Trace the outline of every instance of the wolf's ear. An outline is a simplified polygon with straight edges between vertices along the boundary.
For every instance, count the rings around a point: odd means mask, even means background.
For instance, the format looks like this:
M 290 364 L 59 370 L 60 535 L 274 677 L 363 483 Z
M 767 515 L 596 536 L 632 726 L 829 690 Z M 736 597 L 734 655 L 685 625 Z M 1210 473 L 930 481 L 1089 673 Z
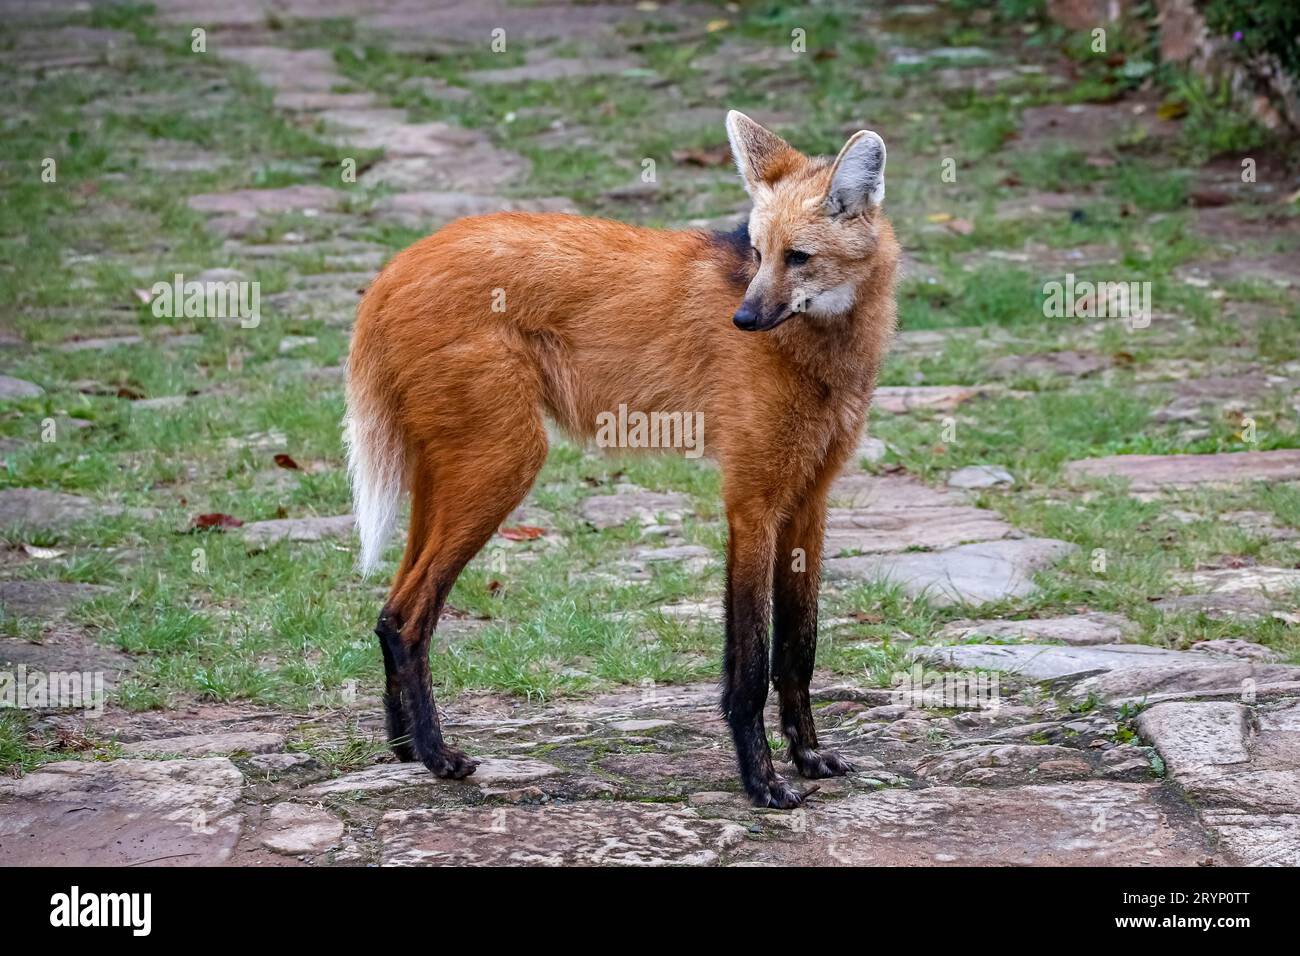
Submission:
M 753 197 L 759 187 L 769 187 L 792 170 L 804 158 L 781 138 L 740 112 L 732 110 L 726 116 L 726 127 L 734 159 L 747 192 Z
M 848 214 L 857 215 L 882 202 L 885 194 L 884 172 L 886 159 L 886 150 L 882 138 L 873 131 L 862 130 L 854 134 L 843 147 L 834 163 L 827 198 L 827 205 L 832 215 Z

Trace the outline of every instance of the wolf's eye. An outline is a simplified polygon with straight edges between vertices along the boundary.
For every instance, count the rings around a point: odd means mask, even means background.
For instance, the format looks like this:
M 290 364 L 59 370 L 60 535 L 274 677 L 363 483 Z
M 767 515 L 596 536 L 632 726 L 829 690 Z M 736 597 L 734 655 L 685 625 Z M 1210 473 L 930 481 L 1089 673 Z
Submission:
M 803 251 L 795 250 L 788 250 L 785 255 L 785 261 L 788 266 L 799 266 L 808 262 L 812 254 Z

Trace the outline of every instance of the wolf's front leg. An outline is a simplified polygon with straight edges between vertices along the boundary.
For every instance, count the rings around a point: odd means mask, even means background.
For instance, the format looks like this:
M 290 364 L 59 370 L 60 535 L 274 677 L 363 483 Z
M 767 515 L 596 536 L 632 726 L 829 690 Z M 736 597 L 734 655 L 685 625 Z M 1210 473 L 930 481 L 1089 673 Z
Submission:
M 771 574 L 776 534 L 775 523 L 729 509 L 729 531 L 726 608 L 726 643 L 723 679 L 722 709 L 733 736 L 743 787 L 755 806 L 786 809 L 798 806 L 805 796 L 791 788 L 775 771 L 765 730 L 763 713 L 770 674 L 768 633 L 771 602 Z
M 816 656 L 820 571 L 825 525 L 825 491 L 808 496 L 782 527 L 774 563 L 774 629 L 773 682 L 779 697 L 782 730 L 789 743 L 789 757 L 803 777 L 812 779 L 843 775 L 853 771 L 853 765 L 832 750 L 819 751 L 811 707 L 809 690 Z

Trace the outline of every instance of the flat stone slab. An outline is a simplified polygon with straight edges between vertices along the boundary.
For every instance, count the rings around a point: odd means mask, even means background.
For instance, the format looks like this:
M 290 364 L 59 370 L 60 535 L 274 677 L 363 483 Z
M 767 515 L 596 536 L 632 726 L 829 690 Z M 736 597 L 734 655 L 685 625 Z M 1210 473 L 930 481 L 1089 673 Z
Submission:
M 1177 577 L 1177 583 L 1199 592 L 1221 595 L 1254 592 L 1279 598 L 1289 598 L 1300 589 L 1300 569 L 1263 566 L 1215 569 L 1191 572 Z
M 64 761 L 45 765 L 18 780 L 0 780 L 0 860 L 10 865 L 123 866 L 148 864 L 165 866 L 218 865 L 227 862 L 238 839 L 243 820 L 234 808 L 244 779 L 238 769 L 225 757 L 188 760 L 158 761 L 124 759 L 107 762 Z
M 1237 659 L 1218 658 L 1207 665 L 1197 659 L 1201 655 L 1187 651 L 1188 659 L 1115 670 L 1082 679 L 1069 688 L 1069 695 L 1078 701 L 1093 696 L 1116 703 L 1139 702 L 1155 703 L 1162 700 L 1195 699 L 1248 700 L 1300 693 L 1300 667 L 1278 664 L 1263 664 Z
M 721 622 L 725 615 L 723 604 L 720 598 L 691 602 L 681 602 L 660 606 L 656 611 L 664 617 L 675 620 L 715 623 Z
M 954 503 L 937 506 L 918 505 L 912 508 L 892 509 L 856 508 L 852 509 L 832 508 L 828 513 L 825 540 L 825 554 L 833 556 L 852 551 L 866 553 L 900 551 L 913 547 L 944 548 L 973 542 L 994 541 L 1013 533 L 1014 529 L 995 512 Z
M 675 726 L 674 722 L 669 720 L 650 718 L 633 719 L 614 721 L 609 724 L 611 728 L 622 733 L 642 733 L 652 730 Z
M 653 565 L 674 564 L 691 574 L 699 574 L 715 561 L 714 552 L 709 548 L 698 545 L 677 545 L 658 548 L 641 548 L 634 552 L 630 567 Z
M 1185 488 L 1203 484 L 1254 481 L 1278 482 L 1300 480 L 1300 448 L 1267 451 L 1187 455 L 1123 455 L 1081 460 L 1068 463 L 1064 469 L 1064 475 L 1073 485 L 1092 479 L 1115 477 L 1128 479 L 1131 491 L 1153 491 L 1171 488 Z
M 931 783 L 1004 784 L 1014 779 L 1034 777 L 1036 782 L 1061 779 L 1084 778 L 1091 776 L 1092 768 L 1078 750 L 1049 744 L 1015 744 L 1007 743 L 961 747 L 927 756 L 918 764 L 917 771 L 919 777 Z
M 32 488 L 8 488 L 0 491 L 0 529 L 13 527 L 47 531 L 58 531 L 82 522 L 125 514 L 145 520 L 155 517 L 157 513 L 154 509 L 135 508 L 129 509 L 116 505 L 96 502 L 85 497 Z
M 1300 270 L 1295 250 L 1282 253 L 1221 256 L 1216 259 L 1184 264 L 1175 269 L 1175 274 L 1187 281 L 1202 285 L 1208 282 L 1223 283 L 1242 281 L 1263 282 L 1285 287 L 1300 286 Z
M 906 511 L 918 508 L 968 507 L 963 499 L 943 489 L 935 489 L 910 476 L 892 475 L 875 475 L 850 469 L 842 473 L 832 486 L 830 500 L 832 507 L 866 509 L 874 512 L 887 511 Z
M 520 156 L 500 150 L 487 141 L 472 147 L 449 148 L 441 155 L 435 153 L 437 132 L 424 134 L 416 130 L 405 132 L 396 144 L 407 151 L 392 153 L 391 158 L 381 160 L 360 176 L 360 184 L 368 188 L 382 186 L 392 190 L 415 191 L 430 189 L 489 193 L 496 189 L 504 189 L 526 177 L 529 163 Z
M 6 375 L 0 375 L 0 400 L 13 400 L 37 397 L 45 394 L 45 390 L 37 384 Z
M 299 855 L 319 853 L 337 844 L 344 834 L 344 825 L 335 815 L 321 808 L 292 803 L 280 803 L 271 808 L 262 820 L 260 836 L 262 844 L 273 851 L 290 855 Z
M 1219 417 L 1230 409 L 1244 411 L 1256 403 L 1266 400 L 1270 392 L 1288 385 L 1287 379 L 1269 376 L 1254 370 L 1242 370 L 1233 375 L 1214 375 L 1202 377 L 1180 377 L 1175 381 L 1155 380 L 1141 387 L 1143 395 L 1170 390 L 1175 396 L 1152 414 L 1152 420 L 1159 423 L 1178 422 L 1208 422 Z M 1177 366 L 1169 369 L 1167 374 L 1179 375 L 1181 371 Z
M 832 485 L 825 541 L 826 554 L 834 556 L 849 552 L 867 553 L 901 551 L 911 548 L 945 548 L 968 543 L 997 540 L 1014 534 L 1014 529 L 995 512 L 970 506 L 960 497 L 944 490 L 934 489 L 912 478 L 893 475 L 877 476 L 849 470 Z
M 448 190 L 490 194 L 525 177 L 530 164 L 518 154 L 498 148 L 486 133 L 438 121 L 419 123 L 407 122 L 402 110 L 367 109 L 363 110 L 328 110 L 317 114 L 328 131 L 326 138 L 340 148 L 381 149 L 387 157 L 361 175 L 360 184 L 369 187 L 383 185 L 399 191 Z
M 1248 640 L 1233 638 L 1221 638 L 1196 642 L 1191 646 L 1193 650 L 1266 663 L 1274 663 L 1282 660 L 1282 655 L 1270 647 Z
M 1202 821 L 1219 835 L 1220 845 L 1241 865 L 1293 867 L 1300 866 L 1300 813 L 1252 813 L 1234 808 L 1207 808 L 1202 813 Z M 1259 777 L 1252 782 L 1261 786 L 1266 786 L 1278 779 Z
M 93 351 L 105 351 L 130 346 L 142 345 L 146 341 L 142 335 L 128 334 L 124 335 L 80 338 L 62 343 L 58 346 L 59 351 L 70 353 Z
M 69 634 L 65 628 L 56 628 L 53 637 L 39 643 L 0 637 L 0 670 L 15 670 L 20 666 L 26 668 L 29 678 L 35 673 L 64 675 L 91 674 L 90 690 L 94 691 L 95 675 L 102 675 L 104 691 L 112 691 L 120 675 L 131 667 L 131 658 L 116 650 L 98 645 L 76 632 Z M 86 685 L 83 677 L 82 686 Z
M 997 466 L 985 465 L 974 465 L 959 469 L 951 474 L 946 482 L 949 487 L 964 489 L 980 489 L 1004 485 L 1008 486 L 1014 484 L 1014 477 L 1007 470 Z
M 76 604 L 112 592 L 110 587 L 72 582 L 33 580 L 9 580 L 0 582 L 0 607 L 9 614 L 21 617 L 48 619 L 58 616 Z
M 914 649 L 913 653 L 935 664 L 960 669 L 982 669 L 1009 672 L 1036 680 L 1047 680 L 1126 668 L 1143 667 L 1154 663 L 1177 662 L 1211 666 L 1216 660 L 1210 656 L 1133 644 L 1119 644 L 1076 647 L 1034 644 L 970 644 L 947 647 L 925 646 Z
M 371 213 L 375 216 L 409 226 L 426 226 L 432 223 L 445 223 L 461 217 L 508 211 L 567 212 L 576 213 L 577 209 L 569 199 L 561 198 L 526 200 L 514 200 L 500 197 L 459 192 L 422 191 L 397 193 L 380 198 L 372 205 Z
M 117 30 L 79 26 L 68 26 L 48 29 L 28 29 L 18 32 L 4 52 L 3 59 L 7 64 L 30 70 L 42 69 L 57 70 L 79 66 L 103 63 L 110 52 L 117 53 L 132 46 L 135 40 L 130 34 Z M 46 4 L 40 8 L 15 6 L 14 11 L 20 22 L 26 20 L 29 13 L 44 15 L 41 19 L 62 13 L 55 4 Z M 40 24 L 41 28 L 49 26 L 48 22 Z
M 1031 642 L 1059 642 L 1070 645 L 1081 646 L 1119 643 L 1137 630 L 1132 622 L 1120 615 L 1097 612 L 1089 612 L 1084 614 L 1053 618 L 1025 620 L 956 621 L 944 626 L 938 633 L 939 638 L 950 641 L 963 641 L 976 636 Z
M 341 206 L 344 194 L 328 187 L 308 185 L 294 185 L 275 189 L 246 189 L 222 193 L 200 194 L 189 197 L 187 204 L 194 210 L 205 213 L 248 217 L 296 212 L 332 210 Z
M 348 86 L 348 80 L 337 71 L 331 50 L 318 48 L 296 49 L 272 46 L 227 47 L 223 45 L 219 54 L 222 58 L 236 61 L 252 69 L 260 82 L 276 90 L 275 105 L 281 109 L 291 111 L 318 111 L 336 109 L 362 109 L 372 107 L 375 101 L 373 94 L 366 92 L 336 92 L 336 88 Z
M 415 786 L 431 787 L 449 783 L 438 779 L 420 763 L 383 764 L 357 771 L 310 787 L 303 791 L 305 796 L 315 797 L 356 792 L 383 792 Z M 480 763 L 472 775 L 464 779 L 466 783 L 490 788 L 526 783 L 559 773 L 559 768 L 542 761 L 524 758 L 480 758 Z
M 835 865 L 888 866 L 974 865 L 1097 866 L 1192 865 L 1208 856 L 1194 827 L 1170 819 L 1160 798 L 1160 785 L 1091 781 L 1060 783 L 992 789 L 941 786 L 917 790 L 889 789 L 830 802 L 810 804 L 809 829 L 814 837 L 806 846 L 793 849 L 782 862 Z
M 1178 123 L 1158 117 L 1155 103 L 1080 104 L 1053 104 L 1026 108 L 1021 114 L 1020 142 L 1027 146 L 1039 147 L 1046 142 L 1059 142 L 1087 150 L 1095 150 L 1111 142 L 1128 137 L 1163 137 L 1176 135 L 1180 129 Z M 1140 112 L 1127 107 L 1144 107 Z
M 234 753 L 264 754 L 282 750 L 285 742 L 281 734 L 254 732 L 230 732 L 228 733 L 192 735 L 129 742 L 121 745 L 121 750 L 130 755 L 176 755 L 184 757 L 193 757 L 223 755 Z
M 621 778 L 628 789 L 647 788 L 657 797 L 662 798 L 666 795 L 683 798 L 687 789 L 697 788 L 715 790 L 728 786 L 735 776 L 735 757 L 717 744 L 691 750 L 647 750 L 611 754 L 598 760 L 597 765 L 603 776 L 611 774 Z
M 975 327 L 956 327 L 954 328 L 906 330 L 897 332 L 891 341 L 890 353 L 912 354 L 924 356 L 941 355 L 952 341 L 979 341 L 980 334 L 986 330 Z M 925 268 L 922 264 L 909 261 L 905 252 L 903 262 L 904 267 Z
M 587 866 L 698 866 L 718 863 L 745 839 L 746 827 L 728 821 L 707 819 L 693 808 L 603 801 L 585 801 L 564 806 L 394 810 L 385 814 L 377 832 L 382 845 L 381 863 L 390 866 L 436 865 Z
M 625 486 L 618 488 L 614 494 L 592 496 L 583 500 L 580 506 L 580 512 L 585 520 L 598 530 L 619 527 L 634 519 L 642 524 L 656 524 L 662 521 L 677 524 L 691 509 L 690 499 L 683 494 L 651 492 L 635 487 Z
M 254 71 L 260 81 L 274 88 L 328 92 L 343 81 L 335 66 L 331 50 L 319 48 L 295 49 L 272 45 L 252 46 L 223 46 L 219 54 L 221 58 L 235 61 Z
M 1053 539 L 1022 538 L 963 545 L 939 551 L 833 558 L 824 561 L 825 575 L 832 580 L 869 580 L 897 584 L 911 597 L 924 597 L 939 605 L 976 604 L 1031 595 L 1034 589 L 1033 575 L 1076 549 L 1075 545 Z
M 860 440 L 853 457 L 853 462 L 858 463 L 865 461 L 869 463 L 882 462 L 890 448 L 880 439 L 864 435 Z
M 1074 350 L 1039 353 L 1024 355 L 1008 355 L 994 360 L 989 367 L 992 373 L 1005 377 L 1036 377 L 1057 376 L 1071 378 L 1081 378 L 1090 376 L 1111 366 L 1112 360 L 1105 356 L 1094 353 Z
M 1245 763 L 1250 760 L 1251 722 L 1249 707 L 1233 702 L 1167 702 L 1155 705 L 1138 716 L 1136 726 L 1141 734 L 1156 745 L 1169 770 L 1184 776 L 1212 767 Z
M 902 414 L 916 410 L 935 411 L 950 411 L 981 394 L 985 390 L 972 386 L 881 386 L 874 391 L 871 409 L 892 414 Z
M 1234 702 L 1159 703 L 1143 712 L 1137 720 L 1138 730 L 1158 749 L 1171 775 L 1200 810 L 1204 823 L 1218 834 L 1221 844 L 1243 865 L 1300 866 L 1300 757 L 1300 701 L 1292 699 L 1260 708 L 1254 718 L 1249 708 Z
M 283 90 L 275 94 L 274 103 L 277 108 L 292 112 L 316 112 L 332 110 L 352 110 L 372 108 L 377 103 L 374 95 L 367 92 L 337 93 L 306 90 Z
M 255 522 L 244 525 L 241 529 L 245 543 L 251 548 L 264 548 L 279 541 L 316 542 L 332 538 L 347 537 L 355 527 L 355 518 L 349 514 L 336 516 L 278 519 Z
M 526 62 L 519 66 L 472 71 L 464 76 L 467 82 L 479 84 L 505 84 L 527 82 L 541 82 L 598 76 L 621 75 L 640 68 L 640 64 L 628 58 L 585 57 L 579 58 L 561 57 L 549 55 L 544 51 L 535 52 L 531 51 L 525 57 Z

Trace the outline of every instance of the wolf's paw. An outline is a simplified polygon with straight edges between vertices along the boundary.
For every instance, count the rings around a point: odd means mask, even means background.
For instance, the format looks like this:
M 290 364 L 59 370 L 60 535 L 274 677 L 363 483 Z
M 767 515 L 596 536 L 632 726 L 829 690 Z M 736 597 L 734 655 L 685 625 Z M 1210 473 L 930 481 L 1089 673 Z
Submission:
M 461 779 L 472 774 L 480 762 L 457 749 L 445 746 L 440 748 L 430 757 L 423 761 L 427 768 L 438 777 L 448 779 Z
M 759 808 L 782 809 L 793 809 L 801 806 L 810 795 L 817 791 L 818 787 L 813 787 L 801 793 L 793 788 L 779 775 L 775 775 L 750 792 L 750 796 L 754 806 Z
M 854 772 L 855 766 L 833 750 L 814 750 L 810 748 L 791 748 L 790 758 L 801 776 L 810 779 L 818 779 L 839 776 Z

